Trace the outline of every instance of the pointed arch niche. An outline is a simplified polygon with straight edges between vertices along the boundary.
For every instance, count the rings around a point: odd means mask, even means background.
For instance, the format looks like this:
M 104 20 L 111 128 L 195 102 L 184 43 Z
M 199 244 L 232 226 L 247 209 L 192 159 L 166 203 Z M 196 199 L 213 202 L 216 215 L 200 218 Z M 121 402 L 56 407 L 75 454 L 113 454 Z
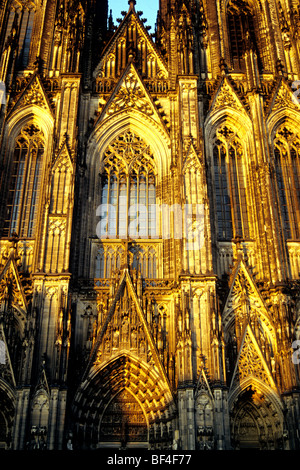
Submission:
M 5 379 L 0 378 L 0 400 L 1 404 L 0 419 L 0 450 L 9 449 L 10 447 L 12 436 L 14 420 L 15 416 L 16 400 L 16 392 L 11 387 Z
M 285 239 L 300 240 L 300 232 L 299 228 L 300 224 L 300 133 L 298 129 L 295 129 L 295 124 L 291 125 L 288 121 L 284 121 L 276 130 L 273 141 L 273 161 L 275 172 L 275 176 L 277 187 L 277 194 L 279 202 L 281 221 Z
M 8 188 L 7 205 L 3 232 L 4 236 L 10 236 L 14 233 L 18 233 L 22 237 L 30 238 L 34 236 L 37 212 L 38 201 L 40 190 L 45 140 L 44 133 L 36 123 L 31 122 L 24 125 L 15 141 L 11 165 L 11 174 Z
M 274 199 L 277 205 L 278 229 L 282 235 L 288 250 L 290 267 L 290 276 L 294 279 L 299 279 L 300 255 L 300 233 L 299 229 L 300 219 L 300 198 L 299 194 L 300 174 L 300 130 L 299 110 L 298 106 L 293 109 L 286 106 L 284 107 L 278 107 L 270 113 L 267 122 L 269 141 L 270 160 L 272 171 L 272 176 L 274 191 Z M 284 93 L 284 87 L 278 93 Z

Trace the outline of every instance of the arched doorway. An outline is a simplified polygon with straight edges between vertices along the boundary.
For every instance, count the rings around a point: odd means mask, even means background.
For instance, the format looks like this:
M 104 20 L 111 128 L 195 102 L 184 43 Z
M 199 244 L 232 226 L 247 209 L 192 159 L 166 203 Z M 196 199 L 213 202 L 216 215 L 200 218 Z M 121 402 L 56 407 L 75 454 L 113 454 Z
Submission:
M 148 447 L 148 428 L 147 421 L 141 406 L 136 399 L 127 389 L 122 389 L 111 401 L 108 405 L 103 415 L 100 426 L 100 440 L 99 447 L 114 447 L 116 446 L 120 448 L 139 447 Z
M 231 415 L 231 427 L 232 447 L 236 450 L 270 450 L 281 449 L 283 445 L 283 417 L 282 412 L 270 395 L 260 390 L 253 385 L 250 385 L 240 393 L 233 405 Z
M 166 444 L 173 442 L 172 423 L 174 408 L 173 398 L 164 379 L 160 376 L 156 368 L 128 354 L 122 353 L 101 367 L 93 365 L 87 378 L 82 383 L 75 395 L 72 407 L 73 417 L 73 427 L 72 431 L 75 448 L 80 449 L 121 448 L 150 448 L 152 442 L 161 441 L 163 433 Z
M 251 405 L 247 404 L 240 409 L 239 413 L 238 422 L 237 426 L 238 426 L 237 432 L 238 438 L 238 445 L 240 450 L 247 449 L 260 450 L 259 431 L 257 422 L 255 418 L 255 411 Z

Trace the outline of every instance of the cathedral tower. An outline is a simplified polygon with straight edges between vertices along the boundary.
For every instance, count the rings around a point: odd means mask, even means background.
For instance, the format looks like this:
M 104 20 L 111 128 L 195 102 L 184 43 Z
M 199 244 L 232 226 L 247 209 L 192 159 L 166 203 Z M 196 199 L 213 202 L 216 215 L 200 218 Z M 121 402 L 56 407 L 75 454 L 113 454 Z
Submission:
M 196 450 L 209 449 L 299 449 L 299 374 L 300 164 L 300 104 L 298 94 L 300 75 L 300 2 L 293 0 L 160 0 L 155 33 L 151 36 L 139 4 L 127 2 L 116 27 L 109 13 L 107 0 L 28 0 L 4 0 L 0 7 L 0 106 L 0 198 L 0 447 L 10 449 L 75 449 L 128 448 Z

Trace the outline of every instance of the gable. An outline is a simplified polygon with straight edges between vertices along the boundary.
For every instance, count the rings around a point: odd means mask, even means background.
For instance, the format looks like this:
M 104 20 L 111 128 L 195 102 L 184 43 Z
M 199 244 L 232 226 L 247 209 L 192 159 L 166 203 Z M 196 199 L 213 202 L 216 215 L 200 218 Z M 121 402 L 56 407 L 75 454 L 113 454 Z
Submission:
M 134 65 L 131 62 L 127 67 L 123 75 L 116 86 L 108 101 L 104 107 L 99 117 L 98 121 L 102 121 L 111 116 L 119 112 L 126 110 L 131 111 L 131 110 L 138 111 L 151 118 L 165 127 L 168 127 L 168 123 L 164 119 L 164 117 L 160 115 L 154 105 L 151 97 L 144 85 Z
M 142 76 L 146 78 L 165 79 L 168 77 L 166 65 L 164 61 L 136 12 L 132 3 L 126 16 L 104 50 L 100 61 L 94 72 L 94 78 L 114 78 L 120 76 L 129 62 L 134 62 L 139 70 Z
M 38 75 L 34 74 L 23 91 L 15 98 L 10 101 L 10 109 L 9 114 L 10 114 L 20 108 L 20 109 L 30 106 L 34 105 L 39 107 L 53 114 L 52 107 L 45 91 L 41 81 Z
M 183 157 L 183 172 L 192 170 L 196 172 L 202 170 L 203 161 L 201 152 L 197 151 L 193 142 L 191 141 L 186 147 Z
M 277 389 L 274 379 L 261 350 L 257 342 L 251 327 L 248 324 L 245 329 L 234 371 L 231 382 L 230 389 L 231 390 L 238 386 L 239 388 L 243 383 L 243 382 L 255 379 L 272 388 Z
M 68 145 L 68 141 L 66 136 L 59 149 L 54 155 L 52 165 L 53 163 L 52 170 L 52 171 L 59 170 L 64 167 L 67 171 L 68 170 L 72 169 L 73 165 L 72 157 L 72 153 Z
M 6 294 L 7 286 L 10 286 L 10 290 L 12 298 L 13 304 L 19 308 L 24 312 L 28 311 L 27 310 L 27 301 L 21 281 L 16 264 L 15 260 L 10 256 L 0 275 L 0 303 L 4 299 Z M 24 318 L 21 314 L 19 319 L 25 321 L 25 316 Z
M 158 351 L 147 323 L 130 276 L 127 268 L 124 270 L 107 313 L 105 321 L 100 328 L 87 366 L 86 375 L 92 366 L 100 366 L 105 363 L 110 361 L 121 354 L 131 355 L 146 363 L 152 368 L 168 383 L 168 380 L 163 366 L 159 358 Z
M 227 77 L 224 77 L 221 82 L 211 101 L 210 112 L 215 112 L 221 109 L 227 108 L 235 110 L 246 114 L 246 109 L 245 105 L 237 94 L 232 85 Z
M 252 275 L 246 265 L 243 259 L 239 259 L 231 275 L 230 287 L 226 302 L 222 314 L 224 329 L 228 329 L 236 314 L 236 312 L 240 307 L 242 301 L 246 300 L 251 310 L 256 312 L 260 319 L 265 329 L 274 337 L 276 336 L 274 326 L 269 316 L 269 313 L 266 305 L 255 283 Z
M 298 111 L 300 111 L 300 104 L 298 99 L 289 87 L 286 82 L 283 78 L 281 78 L 271 96 L 267 105 L 266 114 L 270 114 L 273 112 L 287 108 Z

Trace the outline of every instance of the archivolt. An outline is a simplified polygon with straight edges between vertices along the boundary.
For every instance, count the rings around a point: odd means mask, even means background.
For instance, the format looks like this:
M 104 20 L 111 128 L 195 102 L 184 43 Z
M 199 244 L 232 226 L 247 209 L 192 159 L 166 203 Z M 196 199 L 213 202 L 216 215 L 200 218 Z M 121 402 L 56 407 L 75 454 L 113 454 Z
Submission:
M 6 136 L 11 139 L 15 139 L 18 135 L 25 124 L 29 122 L 32 122 L 40 127 L 44 134 L 47 138 L 46 141 L 51 142 L 51 138 L 53 130 L 54 122 L 53 118 L 50 113 L 36 105 L 30 105 L 18 110 L 10 116 L 6 123 Z
M 285 124 L 292 128 L 295 133 L 296 134 L 300 135 L 299 131 L 300 127 L 299 111 L 286 108 L 282 108 L 277 111 L 272 113 L 271 114 L 266 123 L 268 131 L 269 144 L 272 149 L 274 140 L 277 131 L 282 124 Z
M 229 395 L 229 403 L 231 418 L 231 429 L 232 443 L 235 448 L 241 436 L 240 431 L 240 426 L 244 417 L 248 415 L 256 426 L 259 444 L 263 448 L 272 449 L 277 447 L 280 440 L 283 436 L 283 421 L 284 421 L 282 404 L 275 392 L 260 382 L 255 380 L 247 379 L 239 389 L 235 389 L 234 393 Z
M 122 353 L 102 367 L 93 366 L 88 377 L 80 386 L 75 396 L 73 404 L 73 411 L 76 422 L 83 425 L 87 422 L 92 423 L 97 427 L 111 398 L 124 389 L 128 390 L 136 399 L 141 406 L 146 417 L 147 423 L 151 423 L 161 418 L 163 412 L 173 405 L 173 399 L 168 386 L 155 370 L 145 363 L 126 353 Z
M 229 127 L 238 135 L 240 139 L 244 141 L 248 141 L 251 137 L 253 133 L 253 127 L 250 118 L 245 113 L 229 108 L 223 108 L 216 111 L 212 110 L 205 122 L 205 132 L 206 142 L 211 142 L 215 136 L 217 130 L 220 126 L 225 125 Z
M 90 137 L 87 147 L 88 162 L 91 166 L 91 170 L 97 171 L 99 167 L 101 159 L 108 145 L 117 138 L 117 136 L 127 131 L 131 131 L 141 137 L 150 147 L 154 157 L 158 171 L 161 175 L 166 175 L 171 161 L 170 139 L 165 129 L 152 119 L 136 110 L 133 112 L 126 110 L 111 117 L 98 125 Z

